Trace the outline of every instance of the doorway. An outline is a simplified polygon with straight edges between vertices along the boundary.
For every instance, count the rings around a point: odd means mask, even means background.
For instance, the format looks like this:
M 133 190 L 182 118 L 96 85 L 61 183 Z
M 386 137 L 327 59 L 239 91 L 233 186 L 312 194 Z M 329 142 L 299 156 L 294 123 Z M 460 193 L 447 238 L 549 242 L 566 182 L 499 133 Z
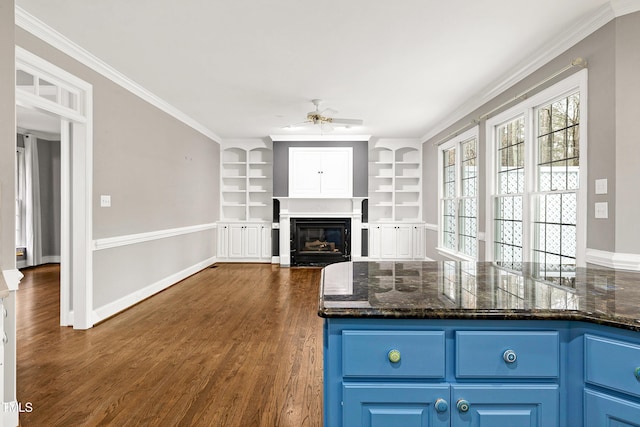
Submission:
M 21 48 L 16 47 L 16 112 L 24 116 L 29 114 L 58 125 L 60 137 L 60 262 L 60 325 L 72 326 L 76 329 L 87 329 L 93 327 L 92 290 L 92 252 L 91 248 L 92 228 L 91 192 L 92 184 L 92 86 L 63 70 Z

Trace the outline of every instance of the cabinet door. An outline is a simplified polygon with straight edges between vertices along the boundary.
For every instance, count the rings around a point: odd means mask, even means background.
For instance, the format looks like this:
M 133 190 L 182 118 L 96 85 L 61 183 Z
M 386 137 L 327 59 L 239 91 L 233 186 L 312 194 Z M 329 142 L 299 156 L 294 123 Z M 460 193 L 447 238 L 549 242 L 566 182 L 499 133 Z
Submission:
M 243 252 L 243 256 L 248 258 L 252 258 L 256 259 L 260 257 L 261 253 L 260 236 L 261 238 L 261 226 L 256 224 L 248 224 L 244 226 L 243 246 L 244 244 Z
M 532 384 L 520 385 L 498 384 L 494 385 L 453 385 L 451 393 L 451 427 L 512 426 L 543 427 L 560 425 L 559 420 L 559 393 L 557 385 L 536 385 Z M 466 402 L 466 412 L 463 407 Z
M 594 391 L 590 390 L 585 390 L 584 397 L 584 418 L 586 427 L 617 426 L 617 427 L 632 426 L 637 427 L 640 422 L 640 404 L 635 403 Z
M 352 155 L 351 150 L 337 149 L 336 150 L 328 151 L 322 153 L 321 169 L 320 174 L 321 179 L 320 190 L 322 197 L 352 197 L 353 193 L 352 177 Z
M 443 385 L 388 383 L 344 383 L 343 388 L 343 427 L 440 427 L 449 426 L 449 417 L 452 409 L 448 404 L 450 391 L 448 385 Z M 437 412 L 435 408 L 435 402 L 439 399 L 447 404 L 439 406 L 443 412 Z
M 380 257 L 383 259 L 392 259 L 396 258 L 397 254 L 397 249 L 396 251 L 397 243 L 397 236 L 396 227 L 392 225 L 384 225 L 380 227 L 381 233 Z
M 243 257 L 244 252 L 243 251 L 244 244 L 243 243 L 244 229 L 244 225 L 236 224 L 231 224 L 229 227 L 229 251 L 228 256 L 231 258 L 239 258 Z
M 291 147 L 289 153 L 289 197 L 310 197 L 320 195 L 321 165 L 321 159 L 318 152 L 302 149 L 295 147 Z
M 289 197 L 321 197 L 332 197 L 337 198 L 352 197 L 353 191 L 352 147 L 315 148 L 301 147 L 290 147 L 289 152 Z
M 271 260 L 272 255 L 272 251 L 271 242 L 272 242 L 271 235 L 271 227 L 262 225 L 261 230 L 260 242 L 261 250 L 260 258 L 264 260 Z
M 423 260 L 425 257 L 425 230 L 423 226 L 413 226 L 413 258 L 417 260 Z
M 412 237 L 413 231 L 413 227 L 409 225 L 401 225 L 395 227 L 396 233 L 396 259 L 411 259 L 413 256 L 413 241 Z
M 219 224 L 217 230 L 218 239 L 217 252 L 217 258 L 221 259 L 228 257 L 229 241 L 229 226 L 226 224 Z
M 370 226 L 369 231 L 369 259 L 379 259 L 381 256 L 381 226 Z

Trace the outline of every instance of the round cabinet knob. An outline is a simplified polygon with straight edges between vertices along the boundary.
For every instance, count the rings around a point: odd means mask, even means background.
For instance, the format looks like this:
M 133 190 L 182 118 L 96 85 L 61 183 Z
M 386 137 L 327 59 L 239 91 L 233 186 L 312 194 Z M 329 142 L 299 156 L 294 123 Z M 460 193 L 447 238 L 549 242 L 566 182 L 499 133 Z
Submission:
M 640 380 L 640 367 L 636 367 L 638 368 L 635 368 L 634 373 L 635 377 L 639 380 Z
M 468 411 L 470 407 L 469 403 L 465 400 L 463 399 L 459 399 L 456 404 L 457 409 L 461 412 L 466 412 Z
M 398 363 L 401 359 L 401 354 L 399 350 L 395 349 L 389 351 L 388 356 L 389 361 L 393 363 Z
M 442 413 L 446 412 L 448 409 L 448 404 L 446 400 L 441 398 L 440 398 L 436 400 L 435 404 L 435 408 L 437 412 Z
M 516 353 L 512 350 L 506 350 L 503 354 L 503 358 L 505 362 L 509 363 L 513 363 L 516 361 L 517 357 Z

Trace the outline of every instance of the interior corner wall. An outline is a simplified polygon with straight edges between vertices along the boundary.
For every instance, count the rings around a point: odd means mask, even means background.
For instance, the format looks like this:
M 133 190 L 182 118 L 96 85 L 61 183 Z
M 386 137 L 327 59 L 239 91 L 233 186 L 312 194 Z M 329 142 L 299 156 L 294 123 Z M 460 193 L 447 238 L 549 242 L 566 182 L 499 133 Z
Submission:
M 615 155 L 615 200 L 609 202 L 609 214 L 615 217 L 615 252 L 625 254 L 640 254 L 640 227 L 638 227 L 638 217 L 640 213 L 640 199 L 638 195 L 638 183 L 640 183 L 640 142 L 637 129 L 640 112 L 640 78 L 640 50 L 637 45 L 640 38 L 640 11 L 617 18 L 616 25 L 615 66 L 615 110 L 616 114 L 615 131 L 616 150 Z
M 180 281 L 180 274 L 194 273 L 193 269 L 215 259 L 214 229 L 161 237 L 133 244 L 126 243 L 127 236 L 144 234 L 153 235 L 157 232 L 214 224 L 219 218 L 219 186 L 220 144 L 204 135 L 24 30 L 16 26 L 15 35 L 17 45 L 89 83 L 93 86 L 93 166 L 92 210 L 93 240 L 123 238 L 125 242 L 108 249 L 93 250 L 93 308 L 107 316 L 114 313 L 105 311 L 103 307 L 127 308 L 118 302 L 130 304 L 148 295 L 149 290 L 157 289 L 158 284 Z M 100 207 L 100 195 L 111 195 L 111 207 Z
M 424 143 L 423 149 L 425 165 L 431 165 L 423 167 L 425 191 L 423 200 L 426 223 L 437 223 L 437 199 L 438 176 L 430 168 L 437 170 L 437 149 L 433 144 L 490 111 L 539 83 L 566 66 L 578 56 L 588 60 L 588 181 L 582 185 L 588 185 L 587 210 L 587 248 L 609 251 L 616 250 L 615 237 L 616 221 L 611 214 L 608 219 L 594 219 L 594 203 L 598 201 L 609 201 L 610 214 L 617 196 L 616 155 L 616 97 L 615 93 L 616 47 L 616 20 L 605 25 L 535 71 L 499 95 L 460 119 Z M 480 173 L 478 234 L 484 233 L 486 228 L 486 137 L 485 120 L 480 123 L 479 144 L 479 163 Z M 594 180 L 607 177 L 609 186 L 609 194 L 602 196 L 594 194 Z M 537 88 L 535 92 L 541 91 L 568 76 L 573 71 L 569 71 L 564 74 L 549 81 Z M 433 259 L 444 259 L 431 247 L 427 247 L 427 256 Z M 484 242 L 480 241 L 479 260 L 484 260 Z M 428 242 L 437 241 L 428 235 Z

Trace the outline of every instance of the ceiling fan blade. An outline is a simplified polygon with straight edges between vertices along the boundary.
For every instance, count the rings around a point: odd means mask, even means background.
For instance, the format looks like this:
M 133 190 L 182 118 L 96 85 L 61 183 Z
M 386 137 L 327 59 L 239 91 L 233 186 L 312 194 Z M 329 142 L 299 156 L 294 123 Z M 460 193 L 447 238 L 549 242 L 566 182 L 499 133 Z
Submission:
M 333 118 L 329 118 L 328 121 L 333 124 L 354 125 L 361 125 L 363 124 L 363 120 L 355 119 L 349 119 Z
M 319 113 L 322 115 L 329 116 L 334 115 L 338 113 L 338 111 L 332 108 L 326 108 Z
M 313 124 L 313 121 L 311 120 L 306 120 L 304 121 L 292 124 L 287 125 L 282 128 L 285 129 L 291 129 L 299 127 L 308 126 L 309 124 Z
M 320 126 L 321 130 L 321 134 L 332 132 L 334 129 L 329 122 L 321 122 Z

